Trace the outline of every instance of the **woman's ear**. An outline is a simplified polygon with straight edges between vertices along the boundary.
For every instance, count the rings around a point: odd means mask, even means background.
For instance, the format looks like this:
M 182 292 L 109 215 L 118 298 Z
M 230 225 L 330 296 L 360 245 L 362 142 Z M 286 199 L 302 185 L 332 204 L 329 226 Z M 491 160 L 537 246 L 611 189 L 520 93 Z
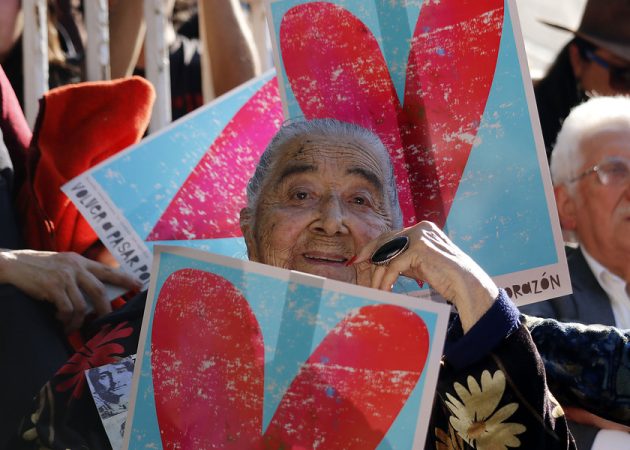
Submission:
M 554 192 L 556 200 L 557 208 L 562 229 L 570 231 L 574 231 L 577 225 L 576 210 L 576 202 L 566 185 L 562 184 L 554 188 Z
M 249 261 L 258 261 L 256 251 L 256 247 L 254 238 L 253 233 L 253 214 L 250 208 L 246 207 L 241 209 L 239 217 L 240 228 L 246 244 L 248 255 Z

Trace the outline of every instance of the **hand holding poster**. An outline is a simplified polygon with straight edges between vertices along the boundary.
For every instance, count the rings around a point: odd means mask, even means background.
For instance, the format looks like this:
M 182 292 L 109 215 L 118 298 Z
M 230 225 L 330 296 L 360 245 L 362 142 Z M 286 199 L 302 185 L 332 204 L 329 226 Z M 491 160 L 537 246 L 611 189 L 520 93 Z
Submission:
M 393 449 L 421 448 L 425 439 L 449 310 L 447 306 L 365 288 L 249 262 L 213 255 L 190 249 L 157 246 L 151 280 L 133 384 L 134 397 L 125 442 L 129 449 L 167 448 L 259 448 L 264 441 L 267 448 L 277 448 L 281 441 L 290 448 L 314 448 L 317 441 L 326 441 L 326 448 L 374 448 L 383 441 Z

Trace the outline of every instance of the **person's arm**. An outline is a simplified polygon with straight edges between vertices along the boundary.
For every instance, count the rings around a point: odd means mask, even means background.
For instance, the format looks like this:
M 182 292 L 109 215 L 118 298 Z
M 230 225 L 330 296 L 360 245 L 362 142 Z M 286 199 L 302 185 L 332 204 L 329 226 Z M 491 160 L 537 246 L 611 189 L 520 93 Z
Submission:
M 390 291 L 393 285 L 401 274 L 419 281 L 425 281 L 446 300 L 453 303 L 457 309 L 464 333 L 468 332 L 492 306 L 499 295 L 499 289 L 489 276 L 466 254 L 453 243 L 440 228 L 431 222 L 424 221 L 401 231 L 387 233 L 371 242 L 358 254 L 354 264 L 361 264 L 359 270 L 371 270 L 371 287 Z M 409 247 L 386 265 L 375 266 L 369 263 L 371 255 L 386 242 L 397 236 L 406 236 L 409 240 Z
M 129 76 L 132 74 L 138 60 L 144 39 L 146 28 L 144 21 L 144 7 L 143 0 L 110 0 L 109 5 L 109 21 L 110 57 L 111 75 L 112 79 Z
M 443 297 L 454 304 L 460 316 L 451 323 L 438 385 L 430 430 L 435 434 L 430 434 L 425 448 L 447 448 L 464 447 L 451 440 L 458 438 L 477 448 L 505 448 L 510 447 L 560 449 L 575 448 L 562 409 L 547 389 L 542 362 L 528 332 L 520 322 L 518 311 L 505 292 L 499 289 L 491 279 L 469 256 L 464 253 L 433 223 L 423 222 L 395 233 L 387 233 L 367 245 L 358 255 L 355 263 L 365 270 L 371 255 L 385 243 L 397 236 L 408 236 L 409 247 L 385 265 L 370 268 L 372 287 L 389 291 L 400 274 L 427 282 Z
M 623 424 L 630 425 L 630 330 L 621 330 L 614 327 L 563 323 L 550 319 L 544 319 L 528 316 L 523 316 L 524 323 L 528 328 L 545 364 L 549 386 L 563 404 L 583 408 L 600 417 Z
M 105 283 L 110 283 L 130 290 L 139 289 L 141 285 L 129 275 L 121 271 L 83 257 L 75 253 L 62 253 L 28 250 L 12 250 L 0 249 L 0 284 L 11 284 L 35 299 L 49 302 L 55 305 L 58 319 L 63 322 L 68 331 L 76 329 L 81 325 L 88 311 L 88 306 L 84 297 L 84 292 L 92 301 L 97 314 L 103 315 L 111 311 L 111 306 L 106 297 Z
M 214 95 L 218 96 L 241 84 L 260 73 L 259 64 L 252 35 L 238 0 L 206 0 L 199 3 L 200 34 L 202 39 L 204 51 L 203 56 L 205 65 L 208 57 Z
M 450 448 L 469 448 L 453 441 L 458 439 L 478 448 L 539 448 L 564 450 L 576 448 L 568 429 L 563 410 L 547 388 L 542 362 L 529 333 L 519 321 L 518 311 L 502 289 L 497 299 L 486 313 L 464 334 L 457 320 L 451 324 L 439 378 L 434 409 L 430 430 L 435 430 L 435 437 L 430 436 L 425 448 L 431 449 Z
M 22 32 L 23 24 L 23 19 L 21 9 L 21 4 L 20 0 L 4 0 L 0 2 L 0 62 L 1 64 L 13 48 Z

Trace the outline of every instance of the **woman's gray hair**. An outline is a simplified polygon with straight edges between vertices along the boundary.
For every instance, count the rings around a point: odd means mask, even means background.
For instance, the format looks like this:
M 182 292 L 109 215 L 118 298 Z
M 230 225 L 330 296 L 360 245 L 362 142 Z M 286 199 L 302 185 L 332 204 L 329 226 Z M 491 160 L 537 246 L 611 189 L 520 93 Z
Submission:
M 378 148 L 388 155 L 386 148 L 376 134 L 369 130 L 354 124 L 328 118 L 322 119 L 286 121 L 268 145 L 261 157 L 254 174 L 250 180 L 247 187 L 248 208 L 253 212 L 255 211 L 266 179 L 279 152 L 298 138 L 311 135 L 352 140 L 373 148 Z M 387 182 L 385 187 L 392 210 L 394 228 L 402 228 L 402 214 L 400 209 L 392 161 L 387 157 Z
M 551 155 L 550 169 L 554 185 L 566 184 L 570 192 L 574 191 L 573 186 L 568 182 L 580 174 L 578 172 L 584 163 L 585 157 L 583 153 L 582 144 L 585 140 L 604 132 L 630 131 L 630 96 L 618 96 L 606 97 L 602 96 L 592 98 L 574 108 L 566 118 L 558 135 L 557 140 Z

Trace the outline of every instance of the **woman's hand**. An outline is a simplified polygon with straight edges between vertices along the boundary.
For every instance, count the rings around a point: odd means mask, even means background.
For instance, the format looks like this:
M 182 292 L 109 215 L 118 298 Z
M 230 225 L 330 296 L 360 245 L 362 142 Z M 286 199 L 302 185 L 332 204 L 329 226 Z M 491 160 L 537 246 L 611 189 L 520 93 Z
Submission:
M 402 275 L 426 282 L 445 299 L 453 303 L 458 310 L 464 331 L 468 331 L 483 315 L 491 306 L 498 295 L 498 288 L 488 275 L 466 254 L 462 251 L 434 224 L 426 220 L 401 231 L 385 233 L 370 243 L 360 251 L 354 264 L 361 264 L 366 271 L 365 265 L 369 265 L 371 272 L 371 287 L 383 290 L 390 291 L 397 278 Z M 370 258 L 374 252 L 386 242 L 397 236 L 406 236 L 410 239 L 408 248 L 385 265 L 379 266 L 371 264 Z
M 121 271 L 83 257 L 75 253 L 62 253 L 28 250 L 2 250 L 0 254 L 0 283 L 7 283 L 13 285 L 35 299 L 47 301 L 55 305 L 58 319 L 65 325 L 67 332 L 79 328 L 88 312 L 88 306 L 84 298 L 84 294 L 92 300 L 96 314 L 101 315 L 111 312 L 111 305 L 107 298 L 104 283 L 109 283 L 131 290 L 140 289 L 141 285 L 130 276 Z

